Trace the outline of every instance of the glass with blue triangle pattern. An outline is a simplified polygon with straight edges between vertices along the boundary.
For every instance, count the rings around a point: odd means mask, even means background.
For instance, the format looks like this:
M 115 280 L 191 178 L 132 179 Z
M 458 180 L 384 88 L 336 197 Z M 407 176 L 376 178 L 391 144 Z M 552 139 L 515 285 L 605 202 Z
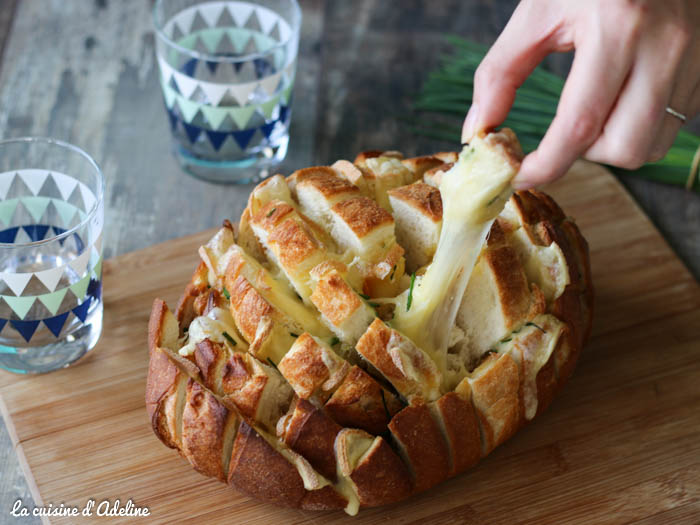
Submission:
M 296 0 L 206 1 L 198 0 L 158 0 L 154 6 L 153 17 L 156 33 L 156 52 L 164 101 L 172 134 L 176 157 L 187 172 L 200 178 L 223 183 L 245 183 L 258 180 L 268 175 L 284 158 L 288 149 L 292 94 L 296 69 L 301 12 Z
M 96 163 L 81 149 L 58 140 L 38 138 L 21 138 L 0 141 L 0 369 L 16 373 L 43 373 L 70 365 L 82 357 L 96 345 L 102 329 L 102 247 L 104 178 Z

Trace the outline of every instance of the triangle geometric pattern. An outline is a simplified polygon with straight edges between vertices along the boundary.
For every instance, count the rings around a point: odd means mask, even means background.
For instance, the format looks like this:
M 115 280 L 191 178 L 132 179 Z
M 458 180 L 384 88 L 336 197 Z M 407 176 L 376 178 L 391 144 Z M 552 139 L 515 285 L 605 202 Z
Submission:
M 102 245 L 102 203 L 98 203 L 95 194 L 87 185 L 68 175 L 40 169 L 23 169 L 0 173 L 0 243 L 14 244 L 45 241 L 58 236 L 57 242 L 48 246 L 55 246 L 66 262 L 60 266 L 31 272 L 15 272 L 6 266 L 0 274 L 0 332 L 10 339 L 20 337 L 29 344 L 33 337 L 49 333 L 58 338 L 64 328 L 71 331 L 85 321 L 92 306 L 101 301 Z M 82 224 L 93 210 L 90 220 Z M 39 329 L 43 322 L 45 329 Z
M 164 30 L 170 39 L 175 38 L 175 29 L 182 35 L 189 35 L 198 29 L 194 24 L 196 18 L 205 22 L 199 26 L 205 28 L 229 27 L 254 29 L 268 36 L 277 35 L 275 39 L 279 44 L 287 41 L 291 35 L 292 30 L 287 21 L 274 11 L 262 6 L 240 1 L 215 1 L 201 4 L 180 11 L 165 24 Z
M 98 300 L 101 295 L 101 258 L 99 261 L 99 272 L 91 271 L 86 273 L 82 278 L 66 287 L 51 292 L 38 295 L 11 296 L 7 295 L 0 295 L 0 298 L 7 304 L 20 320 L 23 320 L 34 305 L 36 301 L 41 302 L 51 314 L 56 314 L 64 299 L 70 290 L 71 296 L 75 301 L 81 301 L 87 296 L 95 296 Z M 97 266 L 92 270 L 98 269 Z
M 270 8 L 244 1 L 206 1 L 180 10 L 165 23 L 163 30 L 175 45 L 170 45 L 162 39 L 157 40 L 157 58 L 164 101 L 174 137 L 186 151 L 194 150 L 198 156 L 217 161 L 234 159 L 241 155 L 248 155 L 251 148 L 261 146 L 275 146 L 286 133 L 289 121 L 291 97 L 295 76 L 299 34 L 293 30 L 288 20 Z
M 251 104 L 244 106 L 213 106 L 191 101 L 179 94 L 166 83 L 161 83 L 167 110 L 175 111 L 176 105 L 179 110 L 181 120 L 189 124 L 195 120 L 200 110 L 212 131 L 218 131 L 228 115 L 240 130 L 246 128 L 253 114 L 257 112 L 266 120 L 271 119 L 275 108 L 280 105 L 287 106 L 293 85 L 291 84 L 282 91 L 264 102 L 257 104 Z M 0 208 L 0 219 L 2 210 Z
M 196 103 L 217 106 L 221 105 L 242 107 L 252 103 L 265 101 L 290 84 L 293 80 L 296 63 L 295 59 L 279 70 L 270 66 L 268 73 L 255 80 L 238 83 L 232 80 L 226 83 L 219 83 L 198 79 L 176 69 L 159 56 L 158 61 L 161 74 L 161 85 L 168 85 L 176 89 L 182 97 Z M 273 74 L 272 70 L 276 70 Z
M 37 299 L 41 302 L 54 314 L 68 290 L 80 301 L 85 295 L 91 280 L 99 281 L 102 277 L 102 257 L 97 255 L 97 250 L 89 247 L 78 257 L 70 261 L 67 265 L 31 273 L 21 273 L 1 272 L 0 276 L 7 286 L 16 295 L 0 295 L 0 299 L 4 300 L 22 320 Z M 36 295 L 21 295 L 34 275 L 49 291 L 45 293 Z M 54 290 L 64 275 L 66 268 L 71 268 L 67 275 L 82 275 L 82 277 L 73 283 L 58 290 Z M 92 255 L 93 261 L 88 272 L 88 262 Z
M 20 319 L 0 319 L 0 332 L 15 329 L 28 344 L 42 322 L 53 335 L 58 338 L 70 315 L 83 324 L 87 319 L 91 306 L 100 302 L 102 297 L 102 286 L 101 281 L 89 277 L 80 280 L 82 289 L 76 291 L 83 294 L 81 298 L 77 295 L 70 301 L 65 311 L 56 315 L 59 305 L 65 304 L 63 299 L 69 291 L 74 294 L 74 287 L 66 288 L 53 293 L 40 296 L 12 297 L 2 297 L 5 302 L 14 304 L 13 309 Z M 53 316 L 37 319 L 24 319 L 20 313 L 24 310 L 28 311 L 36 299 L 40 300 L 47 308 Z M 8 331 L 5 336 L 11 336 Z
M 214 151 L 218 151 L 225 142 L 235 144 L 241 150 L 245 150 L 251 142 L 253 137 L 258 133 L 262 139 L 270 139 L 275 129 L 280 126 L 287 127 L 290 114 L 288 106 L 279 106 L 279 114 L 278 118 L 262 125 L 251 128 L 241 130 L 223 131 L 215 131 L 199 126 L 185 122 L 174 110 L 167 109 L 173 131 L 180 125 L 185 130 L 185 134 L 190 143 L 194 144 L 203 137 L 206 137 Z M 232 141 L 226 141 L 229 137 Z

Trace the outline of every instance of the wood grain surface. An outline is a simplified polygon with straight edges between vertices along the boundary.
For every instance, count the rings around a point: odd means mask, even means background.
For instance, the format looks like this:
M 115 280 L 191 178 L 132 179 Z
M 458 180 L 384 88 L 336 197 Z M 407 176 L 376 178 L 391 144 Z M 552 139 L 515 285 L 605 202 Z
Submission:
M 700 365 L 700 287 L 616 180 L 604 168 L 580 161 L 566 178 L 549 188 L 568 214 L 574 216 L 590 244 L 596 301 L 593 336 L 570 383 L 545 413 L 470 471 L 406 502 L 384 508 L 363 510 L 353 521 L 341 512 L 319 513 L 283 509 L 251 500 L 223 484 L 199 475 L 174 451 L 163 446 L 151 432 L 143 401 L 147 365 L 146 326 L 151 302 L 157 295 L 173 305 L 197 261 L 196 248 L 212 234 L 208 231 L 114 258 L 105 264 L 105 331 L 94 353 L 74 367 L 48 375 L 25 378 L 0 373 L 0 400 L 30 481 L 41 501 L 83 506 L 88 499 L 133 500 L 136 504 L 149 507 L 153 524 L 198 520 L 208 523 L 416 523 L 427 524 L 452 523 L 697 523 L 700 510 Z M 54 519 L 55 523 L 82 523 L 81 519 Z

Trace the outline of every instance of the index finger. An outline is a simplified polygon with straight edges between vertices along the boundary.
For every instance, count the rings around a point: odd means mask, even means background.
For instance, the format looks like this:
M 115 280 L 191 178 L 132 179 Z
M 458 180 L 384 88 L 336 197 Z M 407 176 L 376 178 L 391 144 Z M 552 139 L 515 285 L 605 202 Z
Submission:
M 537 2 L 521 2 L 515 10 L 504 30 L 488 52 L 475 72 L 473 102 L 463 127 L 462 142 L 468 142 L 475 132 L 497 126 L 505 120 L 513 104 L 517 90 L 546 55 L 552 52 L 570 50 L 572 46 L 562 22 L 556 20 L 556 15 Z

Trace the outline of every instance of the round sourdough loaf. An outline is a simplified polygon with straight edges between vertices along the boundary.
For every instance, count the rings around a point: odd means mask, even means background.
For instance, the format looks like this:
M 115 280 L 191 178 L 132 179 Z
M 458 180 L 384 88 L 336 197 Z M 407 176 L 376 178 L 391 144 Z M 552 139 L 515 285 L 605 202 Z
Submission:
M 237 228 L 227 222 L 199 252 L 201 260 L 174 313 L 158 298 L 153 305 L 149 327 L 150 361 L 145 401 L 155 434 L 168 446 L 177 449 L 199 472 L 231 484 L 242 493 L 277 504 L 307 509 L 344 509 L 353 515 L 360 508 L 397 502 L 467 470 L 546 408 L 571 373 L 590 331 L 593 297 L 587 244 L 576 226 L 550 197 L 536 190 L 513 193 L 494 222 L 470 278 L 449 336 L 449 348 L 438 360 L 392 326 L 396 308 L 409 307 L 394 298 L 410 296 L 415 276 L 423 274 L 436 252 L 442 224 L 441 177 L 457 159 L 456 152 L 404 159 L 400 153 L 371 151 L 329 166 L 302 169 L 285 178 L 277 174 L 254 188 Z M 516 172 L 521 156 L 517 140 L 508 129 L 489 135 L 482 145 Z

